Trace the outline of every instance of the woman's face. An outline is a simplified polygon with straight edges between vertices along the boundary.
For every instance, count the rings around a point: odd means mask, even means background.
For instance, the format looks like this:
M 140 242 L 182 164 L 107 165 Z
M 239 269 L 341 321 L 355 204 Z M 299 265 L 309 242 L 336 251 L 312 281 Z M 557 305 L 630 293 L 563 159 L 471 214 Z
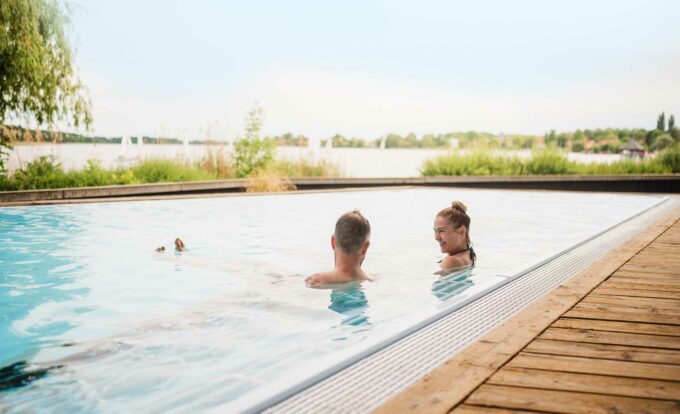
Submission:
M 434 222 L 434 228 L 435 240 L 439 243 L 441 252 L 444 253 L 451 253 L 466 247 L 465 228 L 462 226 L 457 229 L 454 229 L 450 221 L 446 218 L 437 215 Z

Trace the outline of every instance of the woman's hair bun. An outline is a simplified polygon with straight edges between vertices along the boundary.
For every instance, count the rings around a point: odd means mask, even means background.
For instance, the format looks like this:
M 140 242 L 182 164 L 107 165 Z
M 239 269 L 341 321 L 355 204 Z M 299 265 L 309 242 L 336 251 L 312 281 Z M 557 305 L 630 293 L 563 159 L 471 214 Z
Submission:
M 460 201 L 453 201 L 451 205 L 452 209 L 457 209 L 463 212 L 464 214 L 467 210 L 467 206 L 466 208 L 465 204 Z

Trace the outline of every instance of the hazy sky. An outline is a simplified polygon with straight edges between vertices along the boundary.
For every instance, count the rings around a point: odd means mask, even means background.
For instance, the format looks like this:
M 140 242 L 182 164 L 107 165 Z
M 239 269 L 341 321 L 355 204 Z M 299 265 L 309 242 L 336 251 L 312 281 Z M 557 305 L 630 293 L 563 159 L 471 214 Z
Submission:
M 371 1 L 206 1 L 75 0 L 72 29 L 80 77 L 90 90 L 95 121 L 93 133 L 108 135 L 131 134 L 167 135 L 197 138 L 212 124 L 213 135 L 239 135 L 244 115 L 257 101 L 265 110 L 265 134 L 292 132 L 322 139 L 335 133 L 370 138 L 391 132 L 420 134 L 467 130 L 539 134 L 549 129 L 566 130 L 601 127 L 653 127 L 661 110 L 680 116 L 680 2 L 676 1 Z

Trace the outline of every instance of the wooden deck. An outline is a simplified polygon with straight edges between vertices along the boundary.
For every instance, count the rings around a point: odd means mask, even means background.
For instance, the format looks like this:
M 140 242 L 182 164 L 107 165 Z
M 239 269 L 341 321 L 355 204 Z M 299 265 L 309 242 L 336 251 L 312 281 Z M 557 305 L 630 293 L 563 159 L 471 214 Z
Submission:
M 628 255 L 617 268 L 608 270 L 602 279 L 577 293 L 578 287 L 589 283 L 587 274 L 576 277 L 571 286 L 564 286 L 566 295 L 557 296 L 527 309 L 519 319 L 503 325 L 489 335 L 380 408 L 378 412 L 419 412 L 468 414 L 477 413 L 680 413 L 680 222 L 676 211 L 658 231 L 639 242 L 637 252 Z M 542 319 L 550 321 L 541 326 L 541 316 L 552 313 L 547 305 L 553 304 L 557 307 L 571 295 L 573 302 L 555 317 L 547 316 Z M 522 332 L 533 330 L 530 339 L 522 339 Z M 600 273 L 607 268 L 600 264 Z

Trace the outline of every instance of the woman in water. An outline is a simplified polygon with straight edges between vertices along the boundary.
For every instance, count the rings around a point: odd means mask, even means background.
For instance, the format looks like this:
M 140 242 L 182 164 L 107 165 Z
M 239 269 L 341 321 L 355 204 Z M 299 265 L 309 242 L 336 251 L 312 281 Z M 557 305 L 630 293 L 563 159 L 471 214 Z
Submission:
M 447 271 L 474 265 L 476 256 L 472 248 L 469 234 L 470 218 L 466 212 L 467 208 L 461 201 L 454 201 L 450 206 L 440 211 L 435 218 L 434 225 L 435 239 L 440 245 L 441 252 L 448 255 L 440 261 L 440 270 Z

